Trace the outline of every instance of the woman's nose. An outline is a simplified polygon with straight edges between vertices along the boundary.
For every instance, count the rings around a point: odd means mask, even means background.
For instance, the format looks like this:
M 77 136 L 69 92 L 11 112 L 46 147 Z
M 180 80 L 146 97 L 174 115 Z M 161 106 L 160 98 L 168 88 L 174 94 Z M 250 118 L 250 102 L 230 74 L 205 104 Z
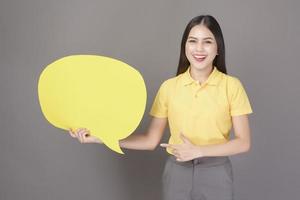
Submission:
M 202 51 L 203 49 L 203 45 L 201 43 L 197 43 L 196 48 L 197 51 Z

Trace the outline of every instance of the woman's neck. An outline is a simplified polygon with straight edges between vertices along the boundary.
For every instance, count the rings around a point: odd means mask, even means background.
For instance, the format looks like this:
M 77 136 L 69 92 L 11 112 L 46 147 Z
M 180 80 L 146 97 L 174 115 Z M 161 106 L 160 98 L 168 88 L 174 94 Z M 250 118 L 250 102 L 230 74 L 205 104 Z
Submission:
M 213 70 L 213 66 L 209 66 L 211 67 L 206 67 L 203 69 L 199 69 L 201 70 L 194 68 L 196 67 L 191 67 L 190 70 L 190 74 L 193 79 L 197 81 L 199 81 L 200 84 L 204 83 L 206 81 Z

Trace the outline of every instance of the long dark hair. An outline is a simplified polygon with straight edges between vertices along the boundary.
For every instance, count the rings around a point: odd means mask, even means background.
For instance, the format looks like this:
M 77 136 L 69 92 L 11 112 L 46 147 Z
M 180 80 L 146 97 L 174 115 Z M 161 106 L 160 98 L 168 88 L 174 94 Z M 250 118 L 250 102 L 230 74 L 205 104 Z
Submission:
M 188 68 L 190 64 L 190 63 L 187 58 L 185 52 L 185 47 L 187 39 L 191 29 L 195 26 L 201 24 L 205 26 L 211 31 L 215 38 L 216 39 L 217 47 L 218 54 L 213 61 L 213 65 L 217 67 L 218 70 L 226 74 L 227 74 L 226 66 L 225 61 L 225 46 L 222 32 L 220 27 L 218 23 L 214 17 L 209 15 L 201 15 L 192 19 L 187 25 L 183 34 L 182 40 L 181 43 L 181 48 L 179 62 L 177 71 L 177 75 L 178 75 L 185 72 Z

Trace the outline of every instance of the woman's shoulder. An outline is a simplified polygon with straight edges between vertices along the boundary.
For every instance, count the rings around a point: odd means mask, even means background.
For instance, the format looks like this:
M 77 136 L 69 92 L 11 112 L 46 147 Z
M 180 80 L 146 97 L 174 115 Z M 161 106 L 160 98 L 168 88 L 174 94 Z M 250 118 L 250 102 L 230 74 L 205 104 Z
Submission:
M 168 89 L 173 88 L 181 81 L 183 74 L 179 74 L 181 75 L 174 76 L 166 79 L 162 82 L 161 87 L 170 88 Z
M 223 79 L 226 83 L 228 86 L 237 86 L 241 84 L 241 83 L 240 79 L 236 76 L 231 74 L 229 74 L 231 75 L 227 74 L 221 72 L 223 77 Z
M 244 85 L 239 77 L 231 74 L 230 75 L 226 74 L 223 74 L 223 81 L 224 81 L 222 85 L 227 89 L 229 93 L 233 93 L 235 94 L 236 92 L 244 90 Z

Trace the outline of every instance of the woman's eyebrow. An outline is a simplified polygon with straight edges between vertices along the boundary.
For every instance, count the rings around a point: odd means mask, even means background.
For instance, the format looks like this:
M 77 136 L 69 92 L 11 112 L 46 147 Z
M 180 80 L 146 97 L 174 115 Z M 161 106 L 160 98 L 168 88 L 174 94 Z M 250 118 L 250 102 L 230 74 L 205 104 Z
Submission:
M 207 37 L 203 38 L 203 40 L 213 40 L 213 38 L 211 37 Z M 192 36 L 187 37 L 193 39 L 197 39 L 199 38 Z
M 198 39 L 198 38 L 191 36 L 187 37 L 193 39 Z
M 209 40 L 209 39 L 213 40 L 213 38 L 211 37 L 205 37 L 207 38 L 203 38 L 203 40 Z

